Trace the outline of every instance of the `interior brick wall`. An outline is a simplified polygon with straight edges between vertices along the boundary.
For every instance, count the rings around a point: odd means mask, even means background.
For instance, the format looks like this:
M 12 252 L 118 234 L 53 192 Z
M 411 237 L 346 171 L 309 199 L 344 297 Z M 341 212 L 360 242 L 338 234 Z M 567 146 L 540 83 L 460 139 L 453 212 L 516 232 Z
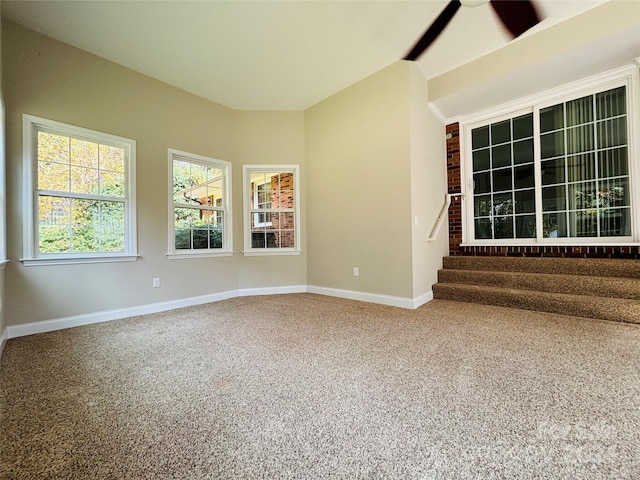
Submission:
M 519 256 L 589 258 L 623 258 L 640 259 L 640 247 L 636 246 L 461 246 L 462 240 L 462 197 L 453 197 L 448 212 L 449 238 L 449 255 L 454 256 L 464 255 L 479 256 Z M 446 126 L 447 166 L 447 173 L 448 193 L 453 194 L 462 192 L 461 171 L 459 124 L 453 123 Z M 471 194 L 465 201 L 473 201 Z
M 446 126 L 447 167 L 447 177 L 448 193 L 452 194 L 461 193 L 460 149 L 459 128 L 459 123 L 454 123 Z M 463 254 L 460 244 L 462 243 L 462 197 L 452 197 L 448 212 L 449 240 L 449 255 L 454 256 Z

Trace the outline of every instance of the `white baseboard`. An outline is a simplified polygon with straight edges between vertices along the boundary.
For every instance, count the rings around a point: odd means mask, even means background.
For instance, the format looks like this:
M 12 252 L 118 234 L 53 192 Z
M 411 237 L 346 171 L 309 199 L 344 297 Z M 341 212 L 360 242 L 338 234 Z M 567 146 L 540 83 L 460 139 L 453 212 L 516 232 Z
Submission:
M 215 302 L 237 297 L 298 293 L 311 293 L 410 309 L 414 309 L 433 299 L 433 293 L 429 292 L 414 299 L 354 291 L 303 285 L 292 286 L 270 287 L 233 290 L 212 294 L 137 306 L 47 320 L 12 326 L 8 326 L 2 334 L 0 348 L 0 356 L 5 343 L 9 339 L 30 335 L 121 319 L 136 316 L 157 313 L 192 306 Z
M 2 352 L 3 354 L 4 347 L 8 339 L 7 329 L 5 327 L 0 334 L 0 359 L 2 356 Z
M 429 302 L 434 299 L 433 294 L 431 290 L 426 293 L 420 296 L 413 299 L 413 307 L 411 308 L 415 309 Z
M 238 296 L 243 297 L 247 296 L 268 295 L 288 294 L 295 293 L 307 293 L 308 291 L 306 285 L 299 285 L 297 286 L 266 287 L 262 288 L 254 288 L 240 289 L 238 292 Z
M 307 292 L 336 297 L 385 305 L 411 309 L 414 309 L 427 302 L 433 299 L 433 294 L 430 292 L 414 299 L 406 297 L 391 296 L 357 291 L 337 289 L 317 286 L 307 286 Z
M 7 327 L 7 339 L 69 328 L 131 317 L 141 315 L 156 313 L 191 306 L 214 302 L 239 296 L 237 289 L 230 291 L 151 304 L 137 306 L 60 318 L 35 322 Z

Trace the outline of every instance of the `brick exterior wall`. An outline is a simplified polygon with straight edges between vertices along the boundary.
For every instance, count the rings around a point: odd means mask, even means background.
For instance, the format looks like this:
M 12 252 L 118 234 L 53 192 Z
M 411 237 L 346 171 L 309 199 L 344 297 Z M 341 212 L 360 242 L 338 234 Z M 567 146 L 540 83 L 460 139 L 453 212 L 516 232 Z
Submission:
M 271 190 L 272 208 L 294 208 L 294 178 L 292 173 L 284 173 L 271 177 Z M 294 247 L 294 214 L 290 212 L 284 212 L 286 213 L 272 214 L 272 229 L 276 234 L 276 245 L 279 247 Z
M 460 197 L 453 197 L 448 212 L 449 238 L 449 255 L 454 256 L 464 255 L 479 256 L 516 256 L 590 258 L 617 258 L 640 259 L 640 247 L 636 246 L 502 246 L 461 246 L 462 240 L 462 201 Z M 461 193 L 460 145 L 459 123 L 446 125 L 447 169 L 448 194 Z M 465 201 L 474 201 L 470 194 Z
M 252 233 L 257 233 L 266 234 L 266 246 L 287 248 L 295 246 L 295 214 L 291 212 L 274 213 L 271 214 L 271 226 L 252 227 Z M 294 177 L 293 173 L 283 173 L 271 177 L 271 208 L 275 209 L 280 208 L 294 208 Z M 255 188 L 254 183 L 252 185 L 252 192 Z M 253 195 L 251 200 L 253 209 Z

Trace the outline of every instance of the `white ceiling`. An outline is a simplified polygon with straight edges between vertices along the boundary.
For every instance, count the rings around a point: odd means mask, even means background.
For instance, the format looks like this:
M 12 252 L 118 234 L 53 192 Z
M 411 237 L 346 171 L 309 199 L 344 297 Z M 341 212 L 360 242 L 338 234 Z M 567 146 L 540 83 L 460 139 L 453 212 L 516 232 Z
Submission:
M 238 110 L 302 110 L 391 64 L 404 56 L 449 0 L 409 1 L 185 1 L 23 1 L 1 0 L 2 15 L 30 28 L 200 96 Z M 473 8 L 461 7 L 453 21 L 418 63 L 426 78 L 430 78 L 505 46 L 510 40 L 487 3 Z M 581 13 L 608 0 L 540 0 L 535 3 L 545 20 L 524 35 L 529 35 Z

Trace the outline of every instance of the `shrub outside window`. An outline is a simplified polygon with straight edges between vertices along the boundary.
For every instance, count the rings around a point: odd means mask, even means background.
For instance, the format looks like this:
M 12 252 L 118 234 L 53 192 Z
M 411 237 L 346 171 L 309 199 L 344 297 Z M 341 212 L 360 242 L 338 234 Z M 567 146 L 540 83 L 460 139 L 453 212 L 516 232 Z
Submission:
M 169 153 L 170 202 L 169 255 L 177 257 L 192 256 L 230 255 L 232 251 L 230 198 L 230 164 L 224 161 L 171 149 Z
M 135 211 L 135 141 L 111 135 L 32 116 L 24 115 L 25 177 L 28 195 L 26 202 L 28 220 L 25 224 L 25 241 L 23 262 L 28 265 L 38 263 L 87 262 L 123 260 L 134 260 L 136 256 Z

